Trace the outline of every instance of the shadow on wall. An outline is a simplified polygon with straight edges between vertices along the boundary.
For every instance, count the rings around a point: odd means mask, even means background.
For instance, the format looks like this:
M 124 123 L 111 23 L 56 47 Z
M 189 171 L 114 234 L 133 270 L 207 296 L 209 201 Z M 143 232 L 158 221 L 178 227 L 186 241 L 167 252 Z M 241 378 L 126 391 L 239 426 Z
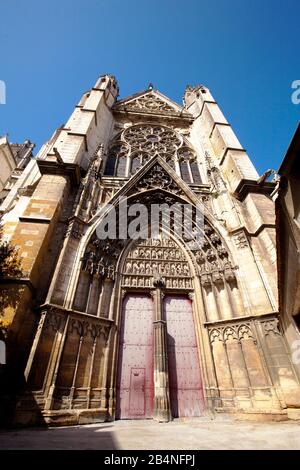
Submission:
M 18 415 L 18 409 L 20 405 L 24 406 L 24 401 L 26 401 L 26 407 L 22 413 L 22 425 L 33 425 L 37 423 L 42 424 L 44 420 L 36 401 L 30 391 L 26 391 L 24 395 L 25 387 L 25 381 L 21 371 L 17 371 L 10 363 L 9 365 L 0 365 L 0 429 L 9 428 L 18 424 L 16 421 L 16 415 Z M 34 417 L 34 423 L 32 420 Z M 20 401 L 20 396 L 22 397 Z
M 176 358 L 175 339 L 167 332 L 167 351 L 169 359 L 168 363 L 169 371 L 169 380 L 170 400 L 171 414 L 173 418 L 179 417 L 178 391 L 178 386 L 177 369 Z
M 48 429 L 41 428 L 16 430 L 7 431 L 4 433 L 0 431 L 0 449 L 25 449 L 44 450 L 48 449 L 53 450 L 118 450 L 118 444 L 113 436 L 112 432 L 109 431 L 112 425 L 94 425 L 90 427 L 76 427 Z

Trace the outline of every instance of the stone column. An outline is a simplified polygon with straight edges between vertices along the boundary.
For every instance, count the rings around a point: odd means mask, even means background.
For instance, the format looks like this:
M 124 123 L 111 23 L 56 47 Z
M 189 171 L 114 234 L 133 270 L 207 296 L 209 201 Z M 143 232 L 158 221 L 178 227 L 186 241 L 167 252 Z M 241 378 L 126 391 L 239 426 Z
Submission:
M 153 283 L 156 289 L 153 293 L 155 310 L 154 331 L 154 419 L 160 422 L 168 422 L 171 418 L 169 390 L 168 370 L 167 347 L 167 335 L 166 322 L 163 317 L 162 301 L 163 295 L 161 289 L 164 285 L 163 279 L 155 279 Z
M 108 318 L 109 316 L 111 301 L 112 297 L 112 293 L 114 282 L 112 279 L 108 278 L 103 278 L 101 295 L 100 298 L 98 308 L 97 316 Z

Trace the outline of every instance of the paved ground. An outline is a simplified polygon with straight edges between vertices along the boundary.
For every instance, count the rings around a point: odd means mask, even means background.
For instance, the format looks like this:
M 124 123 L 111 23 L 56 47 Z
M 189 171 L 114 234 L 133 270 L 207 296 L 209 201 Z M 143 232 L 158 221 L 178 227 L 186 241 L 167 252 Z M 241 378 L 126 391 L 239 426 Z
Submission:
M 59 428 L 39 429 L 26 429 L 6 431 L 0 431 L 0 449 L 101 449 L 110 450 L 153 449 L 157 450 L 182 449 L 300 449 L 300 423 L 294 422 L 272 423 L 255 423 L 231 421 L 214 421 L 199 419 L 192 419 L 188 420 L 178 420 L 165 424 L 160 424 L 151 420 L 135 421 L 117 421 L 113 423 L 108 423 Z

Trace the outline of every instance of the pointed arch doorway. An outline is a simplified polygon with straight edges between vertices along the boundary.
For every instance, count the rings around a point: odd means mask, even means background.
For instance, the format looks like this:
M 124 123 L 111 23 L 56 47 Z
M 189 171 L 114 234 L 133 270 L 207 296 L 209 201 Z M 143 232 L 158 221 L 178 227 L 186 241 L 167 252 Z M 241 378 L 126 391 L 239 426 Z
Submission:
M 192 303 L 188 295 L 193 289 L 189 264 L 182 250 L 172 239 L 154 239 L 140 240 L 133 243 L 124 262 L 122 277 L 122 287 L 126 293 L 121 306 L 120 336 L 117 381 L 117 396 L 116 419 L 142 419 L 154 417 L 160 421 L 166 421 L 173 417 L 189 417 L 202 416 L 204 409 L 204 401 L 201 374 Z M 156 283 L 155 278 L 163 279 L 163 285 Z

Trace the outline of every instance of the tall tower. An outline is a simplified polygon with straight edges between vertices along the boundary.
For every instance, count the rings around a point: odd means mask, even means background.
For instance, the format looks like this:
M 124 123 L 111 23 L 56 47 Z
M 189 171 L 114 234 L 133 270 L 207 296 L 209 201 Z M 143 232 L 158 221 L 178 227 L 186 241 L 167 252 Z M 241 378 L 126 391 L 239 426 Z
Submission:
M 300 406 L 300 389 L 278 313 L 277 295 L 274 205 L 271 196 L 275 185 L 261 179 L 208 89 L 203 86 L 187 87 L 182 107 L 150 86 L 147 90 L 117 101 L 118 88 L 114 77 L 105 75 L 81 99 L 67 123 L 55 132 L 24 174 L 24 192 L 12 199 L 5 215 L 5 234 L 18 247 L 23 264 L 24 278 L 6 281 L 7 297 L 16 299 L 5 312 L 11 316 L 10 342 L 15 352 L 10 354 L 10 364 L 20 364 L 19 375 L 24 372 L 25 384 L 17 390 L 17 411 L 14 422 L 26 423 L 71 424 L 127 418 L 153 418 L 159 421 L 168 421 L 173 418 L 227 412 L 241 416 L 280 419 L 288 416 L 288 408 Z M 168 227 L 165 219 L 160 217 L 155 236 L 150 229 L 152 220 L 149 216 L 154 206 L 172 207 Z M 117 223 L 109 226 L 109 238 L 100 237 L 113 215 Z M 129 235 L 142 219 L 143 231 L 135 238 Z M 201 224 L 193 217 L 200 204 L 204 219 Z M 189 206 L 188 219 L 178 218 L 180 208 Z M 138 219 L 137 207 L 146 212 L 146 218 Z M 202 242 L 196 244 L 200 232 Z M 185 234 L 188 224 L 190 238 Z

